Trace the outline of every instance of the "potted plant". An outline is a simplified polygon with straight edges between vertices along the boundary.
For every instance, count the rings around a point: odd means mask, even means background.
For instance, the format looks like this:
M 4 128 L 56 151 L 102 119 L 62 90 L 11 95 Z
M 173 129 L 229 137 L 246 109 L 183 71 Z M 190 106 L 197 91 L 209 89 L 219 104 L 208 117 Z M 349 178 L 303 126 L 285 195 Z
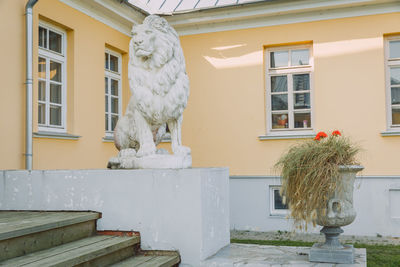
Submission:
M 314 139 L 299 144 L 290 148 L 279 160 L 276 165 L 281 175 L 282 185 L 280 193 L 284 202 L 289 205 L 290 216 L 294 221 L 296 228 L 307 228 L 308 223 L 317 224 L 323 226 L 321 232 L 325 234 L 326 240 L 325 244 L 314 244 L 310 252 L 310 261 L 338 263 L 354 263 L 354 247 L 340 244 L 338 237 L 343 231 L 340 227 L 352 223 L 356 217 L 356 213 L 353 207 L 353 188 L 356 173 L 364 168 L 356 161 L 356 154 L 361 150 L 337 130 L 329 136 L 324 132 L 319 132 Z

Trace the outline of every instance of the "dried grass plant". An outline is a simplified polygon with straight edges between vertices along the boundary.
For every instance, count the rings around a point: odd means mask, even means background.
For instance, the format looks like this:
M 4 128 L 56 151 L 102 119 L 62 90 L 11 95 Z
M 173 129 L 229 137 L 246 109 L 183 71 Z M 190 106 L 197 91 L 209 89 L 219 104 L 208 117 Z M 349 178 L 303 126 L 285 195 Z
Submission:
M 282 186 L 280 192 L 284 203 L 289 205 L 290 217 L 294 219 L 295 226 L 300 229 L 307 228 L 307 224 L 312 223 L 315 227 L 316 223 L 317 210 L 321 210 L 326 206 L 330 196 L 334 193 L 337 188 L 337 180 L 341 178 L 339 174 L 339 165 L 354 165 L 358 164 L 355 157 L 359 151 L 359 147 L 351 142 L 350 139 L 342 136 L 339 131 L 334 131 L 329 137 L 323 132 L 318 133 L 314 140 L 310 140 L 291 147 L 279 160 L 275 166 L 280 173 L 282 182 Z

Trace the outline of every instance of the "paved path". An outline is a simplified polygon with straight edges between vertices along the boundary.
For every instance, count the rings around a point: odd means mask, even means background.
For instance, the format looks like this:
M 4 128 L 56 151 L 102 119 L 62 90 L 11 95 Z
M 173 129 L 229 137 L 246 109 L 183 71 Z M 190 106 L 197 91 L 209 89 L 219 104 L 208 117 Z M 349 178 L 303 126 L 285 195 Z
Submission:
M 227 247 L 226 247 L 220 251 L 214 256 L 203 262 L 202 267 L 258 267 L 299 266 L 304 267 L 308 266 L 317 267 L 331 267 L 335 266 L 339 267 L 366 267 L 366 249 L 355 249 L 356 259 L 354 264 L 340 264 L 318 263 L 310 263 L 308 260 L 308 256 L 310 248 L 302 247 L 267 246 L 243 244 L 231 244 Z

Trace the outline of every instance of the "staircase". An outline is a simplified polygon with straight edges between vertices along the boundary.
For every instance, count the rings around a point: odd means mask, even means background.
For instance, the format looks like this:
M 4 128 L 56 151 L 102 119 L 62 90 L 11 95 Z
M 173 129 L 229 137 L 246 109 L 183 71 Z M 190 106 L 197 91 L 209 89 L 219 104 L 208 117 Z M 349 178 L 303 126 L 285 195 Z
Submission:
M 147 266 L 161 267 L 178 266 L 180 259 L 178 252 L 156 252 L 140 250 L 140 237 L 132 233 L 114 235 L 109 232 L 96 232 L 96 220 L 101 218 L 101 214 L 96 212 L 56 212 L 22 211 L 0 211 L 0 266 L 23 266 L 27 267 L 66 266 L 138 266 L 142 267 Z

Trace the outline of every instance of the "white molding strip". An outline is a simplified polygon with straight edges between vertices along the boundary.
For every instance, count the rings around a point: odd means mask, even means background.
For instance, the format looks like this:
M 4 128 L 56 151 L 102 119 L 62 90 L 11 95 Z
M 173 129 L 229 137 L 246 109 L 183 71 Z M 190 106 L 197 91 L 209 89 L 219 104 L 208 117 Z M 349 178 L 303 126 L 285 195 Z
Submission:
M 281 135 L 264 135 L 258 136 L 258 139 L 261 141 L 267 140 L 271 140 L 296 139 L 307 139 L 314 138 L 316 134 L 312 133 L 310 134 L 306 134 L 288 135 L 283 134 Z
M 267 2 L 245 6 L 232 7 L 204 10 L 201 12 L 193 12 L 181 14 L 177 14 L 165 17 L 180 35 L 186 35 L 233 30 L 253 28 L 278 25 L 307 22 L 352 17 L 400 12 L 400 6 L 398 1 L 392 0 L 374 0 L 340 1 L 338 0 L 330 1 L 317 0 L 319 1 L 293 1 L 281 3 L 277 2 Z
M 232 175 L 231 174 L 230 179 L 235 180 L 250 180 L 255 179 L 274 180 L 280 180 L 280 176 L 261 176 L 263 175 L 257 176 L 256 176 L 236 175 Z M 359 175 L 361 176 L 357 176 L 356 179 L 362 179 L 360 180 L 367 179 L 387 179 L 400 180 L 400 175 Z
M 40 138 L 55 139 L 74 140 L 78 140 L 81 136 L 69 134 L 67 133 L 49 132 L 42 132 L 41 131 L 33 133 L 33 137 L 36 138 Z
M 381 136 L 384 137 L 389 137 L 400 136 L 400 131 L 383 131 L 385 132 L 381 132 Z
M 83 0 L 85 1 L 77 0 L 58 0 L 69 6 L 103 23 L 128 36 L 130 36 L 131 29 L 133 24 L 138 24 L 143 22 L 145 15 L 123 2 L 121 2 L 118 0 Z

